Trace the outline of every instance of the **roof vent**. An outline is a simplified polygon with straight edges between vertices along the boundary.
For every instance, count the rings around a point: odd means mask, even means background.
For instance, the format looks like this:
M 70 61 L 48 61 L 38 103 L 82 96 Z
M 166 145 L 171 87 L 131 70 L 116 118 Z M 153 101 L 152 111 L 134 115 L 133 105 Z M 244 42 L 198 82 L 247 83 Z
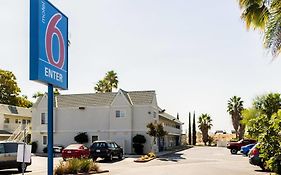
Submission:
M 79 107 L 80 110 L 84 110 L 86 108 L 82 106 Z

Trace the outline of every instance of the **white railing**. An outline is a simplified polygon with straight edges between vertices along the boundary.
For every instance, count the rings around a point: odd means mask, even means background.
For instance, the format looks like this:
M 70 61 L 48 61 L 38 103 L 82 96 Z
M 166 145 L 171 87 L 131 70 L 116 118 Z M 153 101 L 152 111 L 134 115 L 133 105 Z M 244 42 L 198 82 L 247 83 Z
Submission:
M 168 126 L 164 126 L 164 130 L 168 132 L 168 133 L 179 134 L 180 135 L 182 131 L 180 131 L 182 130 L 174 127 Z
M 23 141 L 31 131 L 31 125 L 29 124 L 25 125 L 20 125 L 13 133 L 8 139 L 7 141 Z

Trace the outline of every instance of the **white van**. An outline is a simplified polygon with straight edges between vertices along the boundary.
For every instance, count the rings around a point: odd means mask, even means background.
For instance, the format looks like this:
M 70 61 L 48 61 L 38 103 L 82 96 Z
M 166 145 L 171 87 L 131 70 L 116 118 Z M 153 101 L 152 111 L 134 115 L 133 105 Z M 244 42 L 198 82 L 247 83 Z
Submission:
M 21 172 L 22 172 L 23 168 L 24 168 L 24 171 L 26 171 L 26 167 L 32 164 L 30 159 L 30 163 L 25 163 L 25 166 L 23 167 L 22 164 L 23 163 L 17 162 L 17 155 L 18 145 L 20 144 L 24 144 L 21 142 L 12 142 L 0 141 L 0 170 L 3 169 L 18 168 L 18 171 Z

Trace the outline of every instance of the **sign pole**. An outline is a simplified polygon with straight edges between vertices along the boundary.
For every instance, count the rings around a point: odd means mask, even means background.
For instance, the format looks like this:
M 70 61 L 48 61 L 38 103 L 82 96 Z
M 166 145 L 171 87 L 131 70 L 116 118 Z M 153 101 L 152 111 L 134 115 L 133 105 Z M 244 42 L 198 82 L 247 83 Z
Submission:
M 48 150 L 48 175 L 53 175 L 53 95 L 53 86 L 52 84 L 48 84 Z

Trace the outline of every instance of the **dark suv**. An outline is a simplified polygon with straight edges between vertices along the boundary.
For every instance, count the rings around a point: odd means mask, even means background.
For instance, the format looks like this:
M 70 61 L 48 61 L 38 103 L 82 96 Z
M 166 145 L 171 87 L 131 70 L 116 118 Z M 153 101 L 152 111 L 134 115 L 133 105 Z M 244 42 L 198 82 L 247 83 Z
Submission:
M 25 166 L 23 167 L 22 164 L 23 163 L 17 162 L 17 155 L 18 145 L 24 143 L 18 142 L 9 142 L 1 141 L 0 144 L 0 169 L 7 169 L 14 168 L 18 168 L 19 172 L 22 172 L 23 168 L 25 172 L 27 166 L 31 164 L 31 160 L 30 159 L 30 163 L 25 163 Z
M 230 149 L 231 154 L 237 154 L 237 153 L 241 148 L 241 147 L 249 144 L 256 143 L 256 140 L 250 139 L 243 139 L 237 142 L 230 142 L 227 144 L 227 148 Z
M 117 157 L 121 160 L 123 157 L 123 149 L 119 145 L 114 142 L 110 141 L 94 141 L 90 148 L 90 155 L 94 161 L 98 158 L 98 157 L 107 159 L 111 161 L 112 161 L 113 157 Z

